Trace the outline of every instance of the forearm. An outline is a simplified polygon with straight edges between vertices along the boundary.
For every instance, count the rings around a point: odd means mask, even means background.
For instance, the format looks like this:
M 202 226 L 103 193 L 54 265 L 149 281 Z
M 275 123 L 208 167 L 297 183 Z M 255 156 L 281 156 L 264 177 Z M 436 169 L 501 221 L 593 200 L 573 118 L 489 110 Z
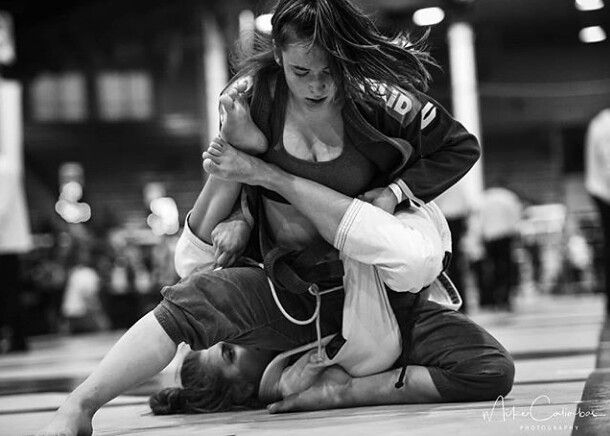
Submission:
M 345 388 L 340 396 L 340 407 L 349 407 L 391 404 L 402 404 L 432 402 L 441 401 L 441 397 L 434 384 L 426 367 L 418 366 L 408 366 L 405 379 L 406 383 L 402 388 L 396 388 L 395 384 L 400 373 L 400 368 L 369 376 L 356 378 L 352 378 Z
M 189 225 L 194 234 L 203 241 L 210 244 L 212 240 L 211 233 L 218 224 L 229 216 L 239 196 L 241 188 L 241 183 L 220 179 L 215 176 L 210 174 L 192 209 L 189 219 Z
M 272 413 L 288 412 L 302 410 L 322 410 L 326 409 L 377 405 L 440 402 L 442 399 L 426 367 L 418 366 L 408 366 L 404 386 L 396 389 L 395 384 L 398 379 L 400 368 L 365 377 L 355 378 L 349 377 L 345 371 L 338 367 L 333 366 L 326 369 L 315 384 L 305 391 L 291 395 L 284 399 L 269 406 L 268 410 Z

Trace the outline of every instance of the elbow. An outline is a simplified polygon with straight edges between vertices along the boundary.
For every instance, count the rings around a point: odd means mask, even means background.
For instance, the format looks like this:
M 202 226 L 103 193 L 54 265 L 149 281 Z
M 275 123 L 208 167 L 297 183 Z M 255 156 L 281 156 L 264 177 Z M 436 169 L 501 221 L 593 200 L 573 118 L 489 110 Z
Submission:
M 474 135 L 471 135 L 470 142 L 471 142 L 471 146 L 469 147 L 471 151 L 471 155 L 472 165 L 477 162 L 480 158 L 482 154 L 482 149 L 478 140 Z
M 385 281 L 393 290 L 397 291 L 418 292 L 429 285 L 439 276 L 442 271 L 442 256 L 438 250 L 433 250 L 432 247 L 423 247 L 416 252 L 403 252 L 402 257 L 403 261 L 397 267 L 388 269 L 390 273 Z
M 434 250 L 430 250 L 420 257 L 416 263 L 415 261 L 413 266 L 414 276 L 419 276 L 419 281 L 417 284 L 420 290 L 429 285 L 442 273 L 442 267 L 443 257 L 440 252 Z
M 185 260 L 185 256 L 183 256 L 183 251 L 177 248 L 174 255 L 174 267 L 177 274 L 181 279 L 188 275 L 188 266 Z

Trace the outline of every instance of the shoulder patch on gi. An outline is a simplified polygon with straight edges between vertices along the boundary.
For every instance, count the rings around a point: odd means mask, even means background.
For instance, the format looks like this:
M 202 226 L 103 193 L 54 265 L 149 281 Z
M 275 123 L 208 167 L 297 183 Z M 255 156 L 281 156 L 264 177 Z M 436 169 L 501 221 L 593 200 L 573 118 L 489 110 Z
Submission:
M 386 112 L 393 118 L 403 125 L 410 124 L 415 118 L 421 107 L 421 103 L 414 95 L 399 87 L 384 87 L 386 92 L 384 96 Z
M 438 110 L 436 106 L 431 102 L 427 102 L 424 106 L 421 112 L 421 128 L 420 126 L 422 132 L 432 128 L 436 125 L 436 121 L 438 120 Z

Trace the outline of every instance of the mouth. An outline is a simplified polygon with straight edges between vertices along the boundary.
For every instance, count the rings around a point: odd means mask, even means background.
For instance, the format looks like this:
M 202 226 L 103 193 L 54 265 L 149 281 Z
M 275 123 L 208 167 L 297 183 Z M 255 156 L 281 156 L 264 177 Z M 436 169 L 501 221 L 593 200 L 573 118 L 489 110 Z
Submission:
M 320 98 L 306 98 L 306 100 L 310 103 L 316 105 L 314 104 L 319 104 L 324 102 L 325 100 L 326 102 L 327 97 L 322 97 Z

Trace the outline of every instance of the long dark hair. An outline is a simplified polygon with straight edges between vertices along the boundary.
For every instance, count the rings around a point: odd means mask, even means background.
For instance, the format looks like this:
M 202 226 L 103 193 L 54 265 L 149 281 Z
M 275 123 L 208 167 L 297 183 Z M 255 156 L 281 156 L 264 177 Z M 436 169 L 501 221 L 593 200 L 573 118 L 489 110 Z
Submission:
M 233 68 L 237 72 L 235 80 L 245 76 L 259 77 L 267 73 L 281 71 L 273 56 L 273 44 L 282 49 L 290 42 L 301 41 L 325 50 L 329 56 L 330 70 L 341 94 L 358 99 L 377 100 L 385 95 L 386 89 L 381 84 L 426 91 L 431 77 L 427 67 L 437 65 L 429 54 L 426 46 L 427 32 L 419 39 L 411 40 L 407 33 L 401 32 L 391 37 L 382 35 L 371 20 L 346 0 L 279 0 L 274 9 L 271 35 L 257 35 L 252 52 L 238 50 L 233 59 Z
M 166 388 L 149 397 L 149 404 L 154 415 L 207 413 L 258 408 L 262 406 L 258 400 L 256 390 L 247 398 L 234 396 L 235 382 L 228 380 L 218 373 L 211 374 L 206 372 L 200 363 L 196 352 L 190 352 L 183 361 L 181 372 L 182 388 Z

